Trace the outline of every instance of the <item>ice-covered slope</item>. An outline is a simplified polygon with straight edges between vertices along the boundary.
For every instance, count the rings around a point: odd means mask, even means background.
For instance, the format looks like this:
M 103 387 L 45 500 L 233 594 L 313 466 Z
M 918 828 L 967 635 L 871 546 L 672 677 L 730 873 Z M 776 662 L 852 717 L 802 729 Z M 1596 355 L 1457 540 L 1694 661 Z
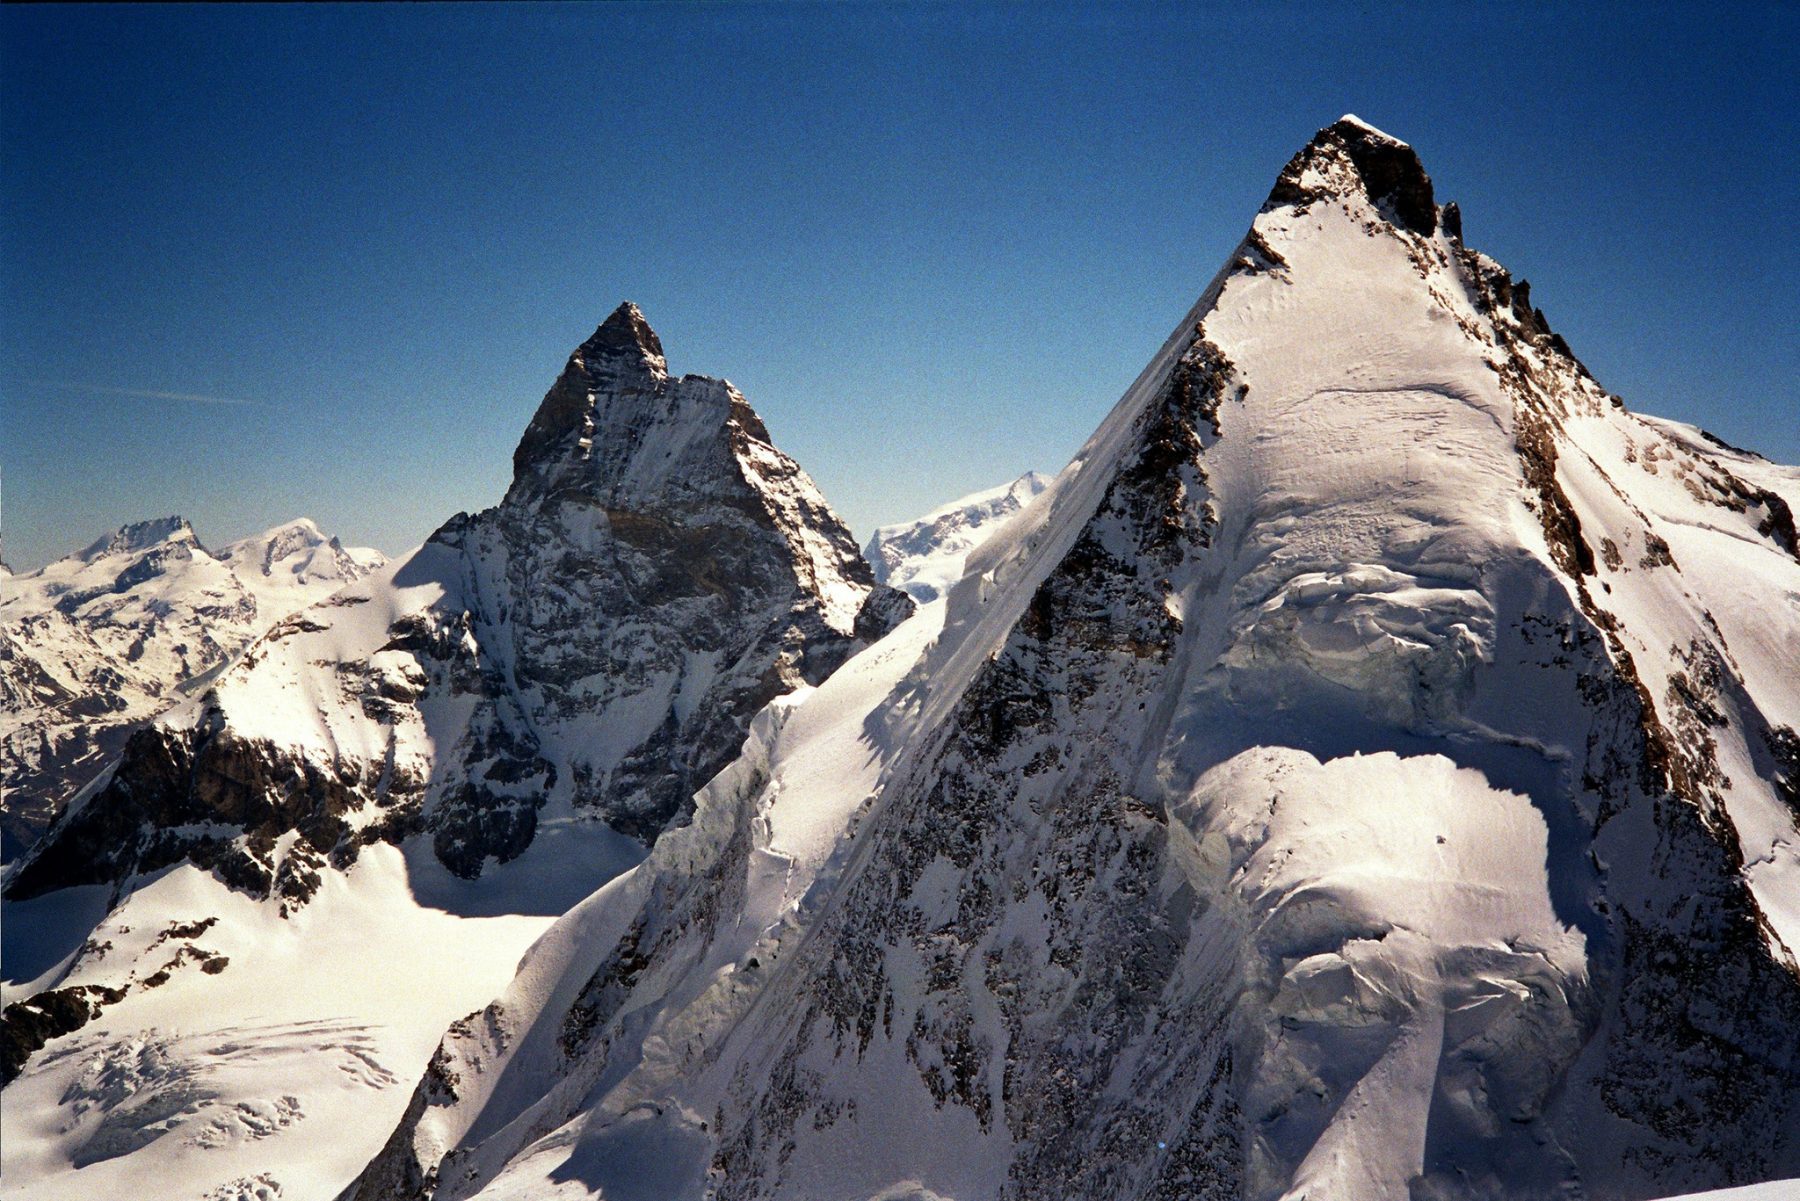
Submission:
M 1785 471 L 1710 444 L 1695 431 L 1633 416 L 1589 376 L 1507 273 L 1470 249 L 1409 147 L 1346 117 L 1294 157 L 1239 250 L 1081 453 L 1026 515 L 976 551 L 952 594 L 810 694 L 764 711 L 743 756 L 701 793 L 694 821 L 557 923 L 495 1002 L 451 1028 L 358 1196 L 833 1198 L 1639 1198 L 1800 1174 L 1800 872 L 1794 816 L 1800 809 L 1800 568 Z
M 385 562 L 378 551 L 343 547 L 302 518 L 209 553 L 181 517 L 131 524 L 36 572 L 6 576 L 0 586 L 0 803 L 0 837 L 8 861 L 34 842 L 58 810 L 118 752 L 132 731 L 189 695 L 245 645 L 280 619 L 322 599 Z
M 969 553 L 1048 487 L 1051 477 L 1032 471 L 1010 483 L 964 496 L 912 521 L 878 528 L 865 551 L 879 582 L 898 588 L 922 603 L 941 598 L 960 579 Z

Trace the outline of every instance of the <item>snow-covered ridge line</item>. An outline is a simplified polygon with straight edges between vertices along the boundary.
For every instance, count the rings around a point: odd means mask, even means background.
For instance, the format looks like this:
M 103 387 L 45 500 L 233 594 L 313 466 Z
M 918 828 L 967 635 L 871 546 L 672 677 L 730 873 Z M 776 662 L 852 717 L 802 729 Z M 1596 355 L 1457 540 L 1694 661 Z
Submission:
M 530 1198 L 571 1180 L 602 1194 L 652 1170 L 673 1197 L 1440 1197 L 1645 1196 L 1800 1171 L 1800 983 L 1784 946 L 1796 924 L 1800 741 L 1794 734 L 1800 574 L 1774 485 L 1694 437 L 1631 416 L 1576 363 L 1521 284 L 1461 243 L 1460 223 L 1406 145 L 1349 118 L 1325 129 L 1291 161 L 1239 250 L 1068 470 L 968 560 L 944 607 L 944 631 L 868 710 L 821 707 L 836 678 L 786 712 L 781 732 L 727 774 L 705 870 L 652 856 L 632 889 L 599 893 L 553 942 L 585 948 L 559 979 L 539 970 L 440 1046 L 441 1066 L 362 1183 L 362 1197 Z M 780 740 L 814 710 L 854 731 L 880 774 L 857 806 L 784 759 Z M 769 910 L 780 813 L 811 813 L 831 869 L 798 873 L 807 893 Z
M 42 569 L 7 577 L 0 605 L 0 705 L 5 726 L 0 735 L 0 827 L 9 861 L 26 849 L 79 789 L 101 773 L 133 729 L 190 697 L 266 629 L 382 565 L 384 557 L 374 549 L 346 548 L 304 517 L 229 544 L 215 554 L 202 544 L 189 523 L 178 516 L 131 524 Z

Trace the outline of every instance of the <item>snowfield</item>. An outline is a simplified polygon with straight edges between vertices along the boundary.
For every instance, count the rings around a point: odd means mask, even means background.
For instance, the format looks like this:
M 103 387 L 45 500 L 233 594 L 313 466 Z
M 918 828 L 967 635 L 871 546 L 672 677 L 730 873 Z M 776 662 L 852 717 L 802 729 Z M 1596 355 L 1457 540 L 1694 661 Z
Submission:
M 274 903 L 252 900 L 192 866 L 176 867 L 141 885 L 97 922 L 45 911 L 71 907 L 62 895 L 6 903 L 5 1000 L 10 1003 L 53 982 L 64 988 L 93 983 L 126 988 L 125 997 L 76 1033 L 59 1040 L 4 1092 L 6 1133 L 0 1163 L 9 1199 L 130 1197 L 154 1182 L 157 1197 L 230 1196 L 234 1181 L 263 1180 L 283 1198 L 332 1197 L 379 1150 L 445 1025 L 484 1004 L 513 975 L 521 955 L 567 905 L 633 863 L 640 853 L 630 841 L 589 824 L 561 832 L 558 870 L 515 881 L 505 870 L 472 885 L 447 876 L 424 848 L 371 847 L 347 873 L 331 874 L 310 906 L 286 918 Z M 77 963 L 50 962 L 59 933 L 69 953 L 86 943 Z

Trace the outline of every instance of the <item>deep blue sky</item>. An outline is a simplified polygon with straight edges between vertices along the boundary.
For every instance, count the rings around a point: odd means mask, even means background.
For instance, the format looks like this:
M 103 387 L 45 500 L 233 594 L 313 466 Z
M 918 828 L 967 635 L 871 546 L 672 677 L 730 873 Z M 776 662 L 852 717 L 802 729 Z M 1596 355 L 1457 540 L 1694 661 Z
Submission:
M 214 544 L 303 513 L 350 541 L 403 550 L 454 511 L 489 505 L 505 490 L 512 446 L 566 355 L 624 297 L 638 301 L 662 337 L 673 369 L 732 379 L 859 533 L 1032 468 L 1058 469 L 1119 395 L 1236 243 L 1285 160 L 1320 126 L 1351 110 L 1418 147 L 1443 199 L 1462 202 L 1467 240 L 1533 281 L 1533 297 L 1602 381 L 1638 409 L 1690 420 L 1786 462 L 1800 461 L 1800 172 L 1796 171 L 1799 8 L 1778 6 L 1601 7 L 1237 4 L 1221 7 L 573 5 L 0 10 L 0 428 L 7 560 L 31 568 L 125 521 L 180 511 Z

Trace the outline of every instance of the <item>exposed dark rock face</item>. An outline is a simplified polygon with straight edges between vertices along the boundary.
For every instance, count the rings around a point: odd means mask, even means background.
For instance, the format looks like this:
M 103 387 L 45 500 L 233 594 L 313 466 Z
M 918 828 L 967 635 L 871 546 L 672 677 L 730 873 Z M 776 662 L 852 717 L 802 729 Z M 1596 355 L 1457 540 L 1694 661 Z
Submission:
M 0 1016 L 0 1086 L 14 1080 L 30 1056 L 52 1039 L 79 1029 L 96 1017 L 105 1006 L 123 999 L 125 990 L 92 985 L 50 990 L 7 1006 Z
M 1439 217 L 1431 182 L 1414 149 L 1348 116 L 1319 131 L 1311 143 L 1295 155 L 1282 172 L 1268 200 L 1269 205 L 1307 205 L 1342 190 L 1345 174 L 1354 179 L 1369 201 L 1392 212 L 1398 224 L 1411 232 L 1428 237 L 1436 231 Z M 1460 237 L 1460 210 L 1456 218 L 1456 236 Z M 1308 181 L 1309 171 L 1323 180 Z
M 1241 1186 L 1238 1118 L 1227 1090 L 1208 1091 L 1231 1077 L 1226 1031 L 1232 981 L 1190 976 L 1192 894 L 1165 887 L 1163 814 L 1136 796 L 1131 778 L 1151 719 L 1139 701 L 1165 687 L 1181 622 L 1169 612 L 1168 577 L 1210 545 L 1215 524 L 1199 453 L 1235 383 L 1227 360 L 1198 333 L 1158 402 L 1145 410 L 1126 461 L 1075 546 L 1037 590 L 1007 645 L 974 681 L 950 720 L 947 741 L 903 792 L 889 798 L 869 864 L 799 961 L 801 1002 L 761 1058 L 775 1082 L 748 1066 L 736 1082 L 714 1162 L 726 1198 L 763 1197 L 781 1173 L 796 1127 L 831 1122 L 847 1103 L 820 1084 L 862 1058 L 875 1040 L 897 1041 L 938 1107 L 968 1109 L 984 1131 L 1004 1123 L 1015 1152 L 1004 1195 L 1015 1197 L 1237 1196 Z M 984 1007 L 997 1004 L 1007 1037 L 998 1045 L 982 1033 Z M 1179 1146 L 1168 1158 L 1143 1154 L 1159 1142 Z M 949 917 L 923 898 L 954 896 Z M 1040 912 L 1045 939 L 1021 934 Z M 1132 1067 L 1152 1045 L 1157 1066 Z M 895 968 L 924 988 L 897 983 Z
M 10 895 L 24 897 L 71 884 L 119 880 L 187 858 L 213 868 L 232 885 L 297 907 L 317 890 L 321 870 L 350 861 L 366 843 L 429 833 L 438 860 L 462 878 L 521 855 L 533 842 L 545 804 L 569 806 L 648 844 L 690 810 L 692 793 L 736 755 L 751 717 L 778 694 L 827 677 L 856 649 L 886 633 L 913 609 L 905 595 L 877 585 L 851 536 L 798 466 L 770 444 L 762 421 L 729 383 L 667 374 L 660 342 L 636 308 L 624 304 L 575 351 L 520 440 L 513 484 L 500 506 L 449 520 L 414 559 L 368 585 L 278 625 L 214 686 L 202 713 L 178 725 L 139 732 L 108 783 L 57 828 L 11 882 Z M 322 700 L 275 734 L 242 732 L 271 694 L 316 693 Z M 365 605 L 394 610 L 385 631 L 368 632 Z M 395 599 L 406 589 L 435 592 L 426 604 Z M 292 830 L 300 841 L 277 855 L 276 841 Z
M 364 774 L 333 773 L 267 744 L 240 740 L 225 727 L 222 714 L 214 708 L 202 724 L 187 732 L 151 727 L 133 735 L 107 789 L 57 828 L 57 834 L 25 862 L 7 889 L 9 898 L 22 899 L 71 885 L 120 881 L 188 858 L 214 867 L 232 886 L 266 897 L 275 884 L 277 866 L 269 861 L 277 836 L 298 830 L 302 847 L 328 854 L 352 834 L 343 816 L 360 803 L 360 793 L 372 783 Z M 283 891 L 301 901 L 310 896 L 310 890 L 296 881 Z M 207 827 L 209 834 L 185 834 L 182 827 Z

